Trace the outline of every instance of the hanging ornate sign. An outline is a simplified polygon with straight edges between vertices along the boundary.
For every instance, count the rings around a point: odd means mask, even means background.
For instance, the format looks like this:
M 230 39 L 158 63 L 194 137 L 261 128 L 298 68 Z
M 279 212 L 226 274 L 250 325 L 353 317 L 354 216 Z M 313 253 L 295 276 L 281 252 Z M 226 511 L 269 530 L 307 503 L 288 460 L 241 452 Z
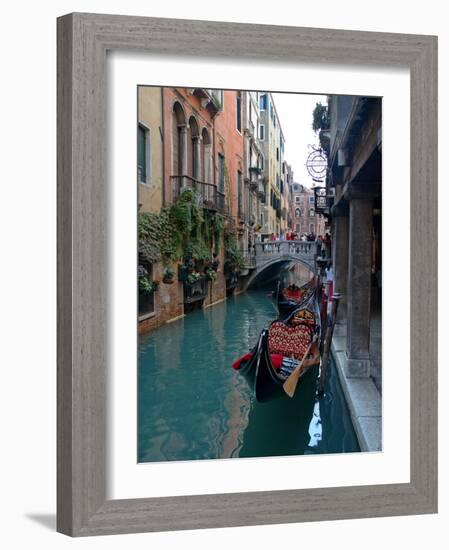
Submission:
M 326 155 L 324 151 L 321 147 L 312 146 L 313 150 L 307 157 L 306 166 L 308 172 L 314 181 L 321 182 L 325 179 L 327 170 L 327 159 Z
M 323 214 L 329 214 L 330 205 L 329 198 L 326 193 L 326 187 L 314 187 L 313 189 L 315 197 L 315 212 Z

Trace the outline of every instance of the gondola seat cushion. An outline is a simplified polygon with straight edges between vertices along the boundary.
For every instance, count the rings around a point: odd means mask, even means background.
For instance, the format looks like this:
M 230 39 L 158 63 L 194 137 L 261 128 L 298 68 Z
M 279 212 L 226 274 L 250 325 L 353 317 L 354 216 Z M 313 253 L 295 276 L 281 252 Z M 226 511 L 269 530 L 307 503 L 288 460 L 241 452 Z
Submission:
M 315 314 L 311 311 L 307 309 L 301 309 L 294 313 L 294 314 L 290 319 L 290 325 L 294 326 L 302 324 L 306 324 L 315 327 Z
M 268 350 L 271 355 L 276 354 L 301 360 L 306 352 L 311 340 L 312 335 L 309 327 L 305 325 L 300 325 L 291 327 L 280 321 L 271 324 L 268 335 Z
M 232 364 L 232 368 L 236 370 L 238 370 L 241 368 L 242 364 L 248 361 L 252 358 L 252 353 L 248 353 L 241 357 Z M 271 361 L 273 366 L 276 370 L 280 369 L 283 360 L 283 356 L 279 354 L 272 354 L 271 357 Z
M 291 290 L 285 289 L 283 292 L 285 298 L 289 299 L 298 300 L 300 299 L 303 293 L 301 290 Z
M 272 366 L 277 370 L 279 370 L 282 364 L 283 358 L 284 358 L 283 355 L 277 354 L 271 354 L 270 358 L 271 360 Z

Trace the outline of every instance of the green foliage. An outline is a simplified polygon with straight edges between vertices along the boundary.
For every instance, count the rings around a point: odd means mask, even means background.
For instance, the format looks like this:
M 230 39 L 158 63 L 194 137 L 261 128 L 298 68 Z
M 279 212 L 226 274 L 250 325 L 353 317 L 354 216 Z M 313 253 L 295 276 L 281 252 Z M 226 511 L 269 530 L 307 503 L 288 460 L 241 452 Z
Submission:
M 217 278 L 217 273 L 211 268 L 207 268 L 205 272 L 207 277 L 211 282 L 215 282 Z
M 312 127 L 315 132 L 317 132 L 320 130 L 325 130 L 329 129 L 329 124 L 328 109 L 326 105 L 322 105 L 321 102 L 317 102 L 312 115 L 313 116 Z
M 162 209 L 159 214 L 151 213 L 139 213 L 138 223 L 139 255 L 144 262 L 151 263 L 162 261 L 166 265 L 179 260 L 183 257 L 199 261 L 210 260 L 212 247 L 218 253 L 224 226 L 224 222 L 221 216 L 204 211 L 198 204 L 198 196 L 192 189 L 186 189 L 175 203 Z
M 224 235 L 225 259 L 227 265 L 231 270 L 236 269 L 242 269 L 244 266 L 244 259 L 241 253 L 238 249 L 237 240 L 235 233 L 231 231 L 226 231 Z
M 187 282 L 190 284 L 192 284 L 196 282 L 202 278 L 202 275 L 198 272 L 193 272 L 187 276 Z
M 216 216 L 211 217 L 210 222 L 210 227 L 213 239 L 214 245 L 214 252 L 218 254 L 219 252 L 221 242 L 221 238 L 223 234 L 224 228 L 224 219 L 220 216 L 214 215 Z
M 138 220 L 138 247 L 139 255 L 144 262 L 149 263 L 155 263 L 161 260 L 162 256 L 159 244 L 159 240 L 161 231 L 161 221 L 158 215 L 146 213 L 139 213 Z
M 159 286 L 158 282 L 154 281 L 150 281 L 147 276 L 141 274 L 138 278 L 139 293 L 144 294 L 149 294 L 149 293 L 157 291 Z
M 195 237 L 190 239 L 185 243 L 184 250 L 184 256 L 187 258 L 191 258 L 195 260 L 202 261 L 209 260 L 211 256 L 210 249 L 204 241 Z
M 147 294 L 151 292 L 153 290 L 152 287 L 152 282 L 148 280 L 149 279 L 145 276 L 138 276 L 139 293 L 143 294 Z

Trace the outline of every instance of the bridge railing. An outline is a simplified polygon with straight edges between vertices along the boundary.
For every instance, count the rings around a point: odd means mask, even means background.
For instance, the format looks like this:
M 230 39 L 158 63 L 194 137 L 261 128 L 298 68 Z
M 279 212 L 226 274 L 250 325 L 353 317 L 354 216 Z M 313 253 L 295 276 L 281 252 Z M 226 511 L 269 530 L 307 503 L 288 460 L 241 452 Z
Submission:
M 271 257 L 288 255 L 311 259 L 316 255 L 317 247 L 316 241 L 283 241 L 279 240 L 277 241 L 259 242 L 255 244 L 255 254 L 258 261 L 259 261 L 265 258 L 268 259 Z

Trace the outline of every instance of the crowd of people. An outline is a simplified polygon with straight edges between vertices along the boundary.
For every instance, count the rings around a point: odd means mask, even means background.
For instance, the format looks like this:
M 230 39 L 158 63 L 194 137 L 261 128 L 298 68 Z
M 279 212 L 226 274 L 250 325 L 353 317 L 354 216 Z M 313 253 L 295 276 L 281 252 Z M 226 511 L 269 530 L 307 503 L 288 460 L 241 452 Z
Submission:
M 300 235 L 292 231 L 288 231 L 279 235 L 272 233 L 269 239 L 265 238 L 265 242 L 268 240 L 272 242 L 282 241 L 286 240 L 287 241 L 293 241 L 297 240 L 304 241 L 315 241 L 316 237 L 313 232 L 308 234 L 304 233 Z
M 294 242 L 316 242 L 317 246 L 317 255 L 324 258 L 325 257 L 329 258 L 331 255 L 331 241 L 329 233 L 327 233 L 323 236 L 320 235 L 316 236 L 313 232 L 308 234 L 304 233 L 300 235 L 292 231 L 288 231 L 277 235 L 273 233 L 269 236 L 262 238 L 260 237 L 255 240 L 264 243 L 263 250 L 266 251 L 278 248 L 279 250 L 281 242 L 285 241 Z M 253 247 L 255 253 L 255 247 L 250 240 L 248 246 L 248 250 L 251 254 Z

